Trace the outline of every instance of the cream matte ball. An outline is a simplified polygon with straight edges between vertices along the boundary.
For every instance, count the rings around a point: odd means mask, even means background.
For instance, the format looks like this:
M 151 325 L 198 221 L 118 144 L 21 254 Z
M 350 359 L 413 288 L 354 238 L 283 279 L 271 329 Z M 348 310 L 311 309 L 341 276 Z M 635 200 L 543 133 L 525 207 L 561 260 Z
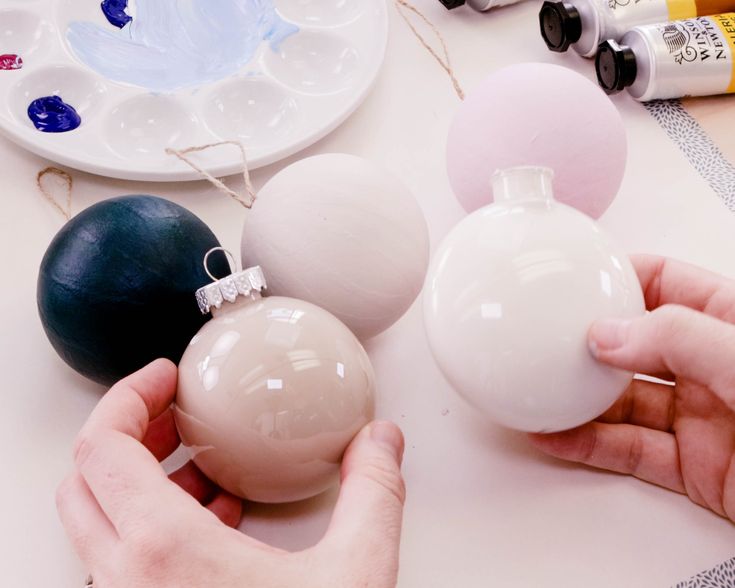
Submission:
M 589 350 L 586 336 L 594 320 L 608 318 L 631 318 L 643 315 L 646 310 L 640 284 L 628 256 L 588 216 L 551 198 L 551 176 L 544 171 L 524 168 L 508 174 L 496 187 L 499 201 L 468 216 L 453 229 L 438 248 L 429 270 L 424 295 L 424 318 L 430 347 L 439 367 L 458 393 L 479 411 L 502 426 L 530 432 L 552 432 L 579 426 L 601 415 L 625 390 L 634 375 L 596 362 Z
M 521 165 L 545 166 L 555 170 L 554 187 L 559 201 L 572 206 L 594 218 L 600 217 L 611 204 L 619 190 L 625 170 L 627 154 L 627 139 L 621 116 L 611 101 L 597 85 L 572 70 L 552 64 L 527 63 L 510 66 L 495 72 L 474 88 L 461 105 L 450 128 L 447 146 L 447 167 L 451 185 L 456 196 L 468 213 L 493 202 L 492 176 L 495 171 Z
M 344 322 L 360 339 L 370 338 L 389 328 L 408 310 L 420 292 L 429 262 L 429 237 L 425 218 L 413 195 L 400 180 L 377 165 L 359 157 L 343 154 L 327 154 L 304 159 L 287 167 L 271 179 L 259 192 L 257 201 L 247 215 L 242 238 L 242 266 L 261 265 L 267 273 L 269 294 L 306 300 L 324 308 Z

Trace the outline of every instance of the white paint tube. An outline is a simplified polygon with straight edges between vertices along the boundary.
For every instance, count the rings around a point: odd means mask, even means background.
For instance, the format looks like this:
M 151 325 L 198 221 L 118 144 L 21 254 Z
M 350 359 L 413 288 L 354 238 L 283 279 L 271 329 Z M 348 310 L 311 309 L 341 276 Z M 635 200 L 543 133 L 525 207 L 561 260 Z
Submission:
M 735 93 L 735 12 L 651 25 L 636 27 L 624 35 L 620 42 L 609 40 L 600 45 L 596 59 L 597 81 L 609 95 L 626 89 L 633 98 L 640 101 Z
M 625 33 L 637 26 L 686 19 L 735 11 L 735 0 L 546 0 L 539 13 L 541 34 L 550 50 L 563 53 L 571 47 L 578 53 L 586 57 L 594 56 L 600 43 L 610 39 L 619 41 Z

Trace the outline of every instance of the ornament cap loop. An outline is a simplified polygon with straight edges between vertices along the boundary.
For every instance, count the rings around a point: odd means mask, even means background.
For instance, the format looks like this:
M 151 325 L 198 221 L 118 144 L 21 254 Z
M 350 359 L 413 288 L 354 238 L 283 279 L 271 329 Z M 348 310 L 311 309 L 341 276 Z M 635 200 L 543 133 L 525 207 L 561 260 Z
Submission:
M 223 251 L 234 263 L 234 257 L 231 252 L 221 247 L 217 247 L 208 251 L 204 258 L 204 267 L 206 272 L 214 282 L 198 289 L 195 295 L 200 311 L 204 314 L 208 314 L 212 308 L 220 309 L 225 302 L 233 303 L 241 296 L 247 297 L 255 293 L 259 294 L 267 287 L 265 277 L 259 265 L 233 273 L 221 279 L 215 278 L 209 270 L 208 261 L 211 254 L 217 251 Z

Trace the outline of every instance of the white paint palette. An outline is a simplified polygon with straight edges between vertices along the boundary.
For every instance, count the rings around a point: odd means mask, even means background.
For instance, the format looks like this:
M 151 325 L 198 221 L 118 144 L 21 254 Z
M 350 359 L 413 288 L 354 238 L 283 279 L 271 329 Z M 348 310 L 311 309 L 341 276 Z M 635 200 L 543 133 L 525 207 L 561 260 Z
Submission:
M 177 181 L 198 179 L 198 175 L 185 164 L 165 153 L 165 148 L 181 148 L 227 140 L 241 141 L 246 147 L 250 169 L 276 162 L 310 145 L 336 128 L 358 107 L 376 79 L 384 58 L 388 32 L 386 0 L 272 0 L 278 16 L 299 29 L 274 46 L 267 41 L 260 42 L 252 58 L 235 72 L 220 79 L 163 93 L 116 80 L 84 64 L 67 38 L 71 23 L 90 22 L 100 30 L 121 31 L 108 22 L 98 0 L 0 0 L 0 55 L 19 55 L 23 65 L 18 69 L 0 69 L 0 131 L 16 143 L 44 157 L 70 167 L 115 178 L 155 181 Z M 80 127 L 63 133 L 39 132 L 29 116 L 28 107 L 36 99 L 56 95 L 76 110 L 82 120 Z M 243 170 L 239 150 L 224 147 L 195 155 L 197 163 L 216 176 L 230 175 Z M 136 17 L 135 3 L 130 0 L 128 13 Z M 261 5 L 268 0 L 241 0 Z M 213 0 L 194 0 L 205 4 Z

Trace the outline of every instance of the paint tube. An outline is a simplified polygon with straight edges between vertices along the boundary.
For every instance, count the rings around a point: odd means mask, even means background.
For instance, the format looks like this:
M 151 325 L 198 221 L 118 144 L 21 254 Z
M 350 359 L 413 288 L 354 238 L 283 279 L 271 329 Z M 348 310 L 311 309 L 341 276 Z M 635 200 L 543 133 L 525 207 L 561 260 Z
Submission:
M 466 4 L 477 11 L 484 12 L 497 7 L 514 4 L 515 4 L 523 0 L 438 0 L 449 10 L 457 8 Z
M 735 10 L 735 0 L 573 0 L 569 2 L 561 0 L 547 0 L 543 5 L 539 14 L 541 34 L 549 49 L 558 52 L 565 52 L 570 46 L 578 53 L 586 57 L 594 56 L 600 43 L 610 39 L 619 41 L 625 33 L 637 26 L 718 14 Z
M 634 99 L 641 101 L 731 93 L 735 93 L 735 12 L 659 24 L 636 27 L 624 35 L 620 42 L 609 40 L 600 45 L 596 60 L 597 81 L 609 95 L 626 89 Z

